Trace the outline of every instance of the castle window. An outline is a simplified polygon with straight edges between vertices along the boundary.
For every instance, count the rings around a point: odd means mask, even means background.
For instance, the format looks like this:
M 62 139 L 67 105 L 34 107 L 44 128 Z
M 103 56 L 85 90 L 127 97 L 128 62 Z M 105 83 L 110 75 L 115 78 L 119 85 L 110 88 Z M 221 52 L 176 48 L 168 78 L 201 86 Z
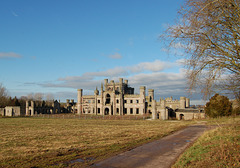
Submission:
M 116 102 L 119 103 L 119 100 L 117 98 Z
M 127 114 L 127 108 L 124 108 L 124 114 Z
M 106 96 L 106 104 L 110 104 L 110 95 L 108 93 Z
M 152 97 L 150 95 L 150 102 L 152 102 Z
M 100 114 L 100 108 L 98 108 L 98 114 Z
M 136 100 L 136 103 L 139 103 L 139 100 Z
M 127 103 L 127 100 L 124 100 L 124 103 Z
M 136 114 L 139 114 L 139 108 L 136 108 Z
M 119 108 L 115 109 L 117 110 L 116 113 L 119 114 Z
M 133 100 L 130 100 L 130 103 L 133 103 Z
M 130 114 L 133 114 L 133 108 L 130 108 Z
M 100 103 L 100 100 L 98 100 L 98 103 Z

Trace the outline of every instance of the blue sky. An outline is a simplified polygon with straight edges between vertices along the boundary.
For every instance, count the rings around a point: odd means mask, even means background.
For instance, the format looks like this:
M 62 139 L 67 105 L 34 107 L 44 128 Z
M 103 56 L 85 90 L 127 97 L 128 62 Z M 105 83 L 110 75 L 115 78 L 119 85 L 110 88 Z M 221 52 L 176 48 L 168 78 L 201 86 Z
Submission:
M 117 81 L 121 77 L 129 80 L 130 87 L 135 87 L 135 91 L 138 92 L 139 86 L 144 85 L 149 89 L 155 89 L 155 94 L 156 98 L 173 96 L 176 100 L 181 96 L 189 96 L 186 91 L 185 69 L 178 63 L 182 58 L 170 55 L 164 51 L 164 43 L 157 38 L 165 29 L 167 24 L 174 24 L 177 15 L 177 11 L 183 3 L 183 0 L 171 0 L 167 1 L 159 0 L 20 0 L 1 0 L 0 7 L 0 81 L 8 90 L 11 96 L 15 96 L 19 97 L 40 92 L 46 95 L 50 94 L 54 95 L 54 98 L 63 101 L 67 98 L 76 100 L 77 92 L 78 87 L 84 89 L 84 94 L 91 94 L 96 87 L 100 87 L 102 81 L 106 78 Z M 197 103 L 200 98 L 198 94 L 191 96 L 192 104 Z

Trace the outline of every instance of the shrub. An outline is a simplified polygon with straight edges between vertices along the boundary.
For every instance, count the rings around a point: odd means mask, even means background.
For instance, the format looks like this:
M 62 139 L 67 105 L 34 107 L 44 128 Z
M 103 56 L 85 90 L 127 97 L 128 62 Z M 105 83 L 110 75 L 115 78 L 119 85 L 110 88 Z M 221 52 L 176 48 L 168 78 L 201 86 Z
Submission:
M 205 110 L 206 115 L 207 115 L 212 118 L 215 118 L 221 116 L 228 116 L 232 114 L 232 104 L 226 96 L 218 95 L 220 94 L 215 94 L 206 105 Z

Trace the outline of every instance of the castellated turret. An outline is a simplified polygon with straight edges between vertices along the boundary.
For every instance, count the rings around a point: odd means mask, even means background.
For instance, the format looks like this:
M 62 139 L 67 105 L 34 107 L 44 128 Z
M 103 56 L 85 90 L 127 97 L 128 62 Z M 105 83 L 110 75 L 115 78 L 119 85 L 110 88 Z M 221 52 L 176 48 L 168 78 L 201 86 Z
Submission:
M 186 97 L 180 97 L 180 107 L 178 108 L 182 109 L 185 109 L 186 107 Z
M 141 103 L 145 102 L 145 98 L 146 94 L 145 92 L 146 88 L 145 86 L 140 86 L 140 101 Z
M 95 95 L 99 95 L 99 91 L 96 87 L 96 90 L 94 92 Z
M 123 78 L 119 78 L 119 82 L 121 86 L 123 83 Z
M 156 100 L 153 100 L 152 103 L 152 118 L 153 120 L 157 119 L 156 106 Z
M 166 107 L 166 100 L 165 100 L 161 98 L 160 100 L 160 104 L 159 108 L 160 114 L 161 119 L 164 120 L 168 119 L 168 115 Z
M 190 106 L 190 99 L 188 98 L 186 98 L 186 108 L 189 108 Z
M 154 99 L 154 89 L 148 89 L 148 94 L 150 102 L 152 102 Z
M 78 89 L 78 91 L 77 89 L 78 93 L 77 106 L 77 113 L 80 114 L 81 114 L 82 110 L 81 112 L 82 102 L 82 89 Z
M 107 90 L 108 80 L 109 79 L 104 79 L 104 84 L 105 90 Z

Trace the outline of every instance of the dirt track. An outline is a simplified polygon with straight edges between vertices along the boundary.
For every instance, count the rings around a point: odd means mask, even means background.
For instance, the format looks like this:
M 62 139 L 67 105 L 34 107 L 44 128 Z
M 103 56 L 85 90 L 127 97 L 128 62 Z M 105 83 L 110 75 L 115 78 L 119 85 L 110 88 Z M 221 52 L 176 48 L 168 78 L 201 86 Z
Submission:
M 188 127 L 173 134 L 165 137 L 161 139 L 141 146 L 126 152 L 107 159 L 93 165 L 92 167 L 99 168 L 167 168 L 171 166 L 176 160 L 182 152 L 200 136 L 208 127 L 204 125 L 194 125 Z

